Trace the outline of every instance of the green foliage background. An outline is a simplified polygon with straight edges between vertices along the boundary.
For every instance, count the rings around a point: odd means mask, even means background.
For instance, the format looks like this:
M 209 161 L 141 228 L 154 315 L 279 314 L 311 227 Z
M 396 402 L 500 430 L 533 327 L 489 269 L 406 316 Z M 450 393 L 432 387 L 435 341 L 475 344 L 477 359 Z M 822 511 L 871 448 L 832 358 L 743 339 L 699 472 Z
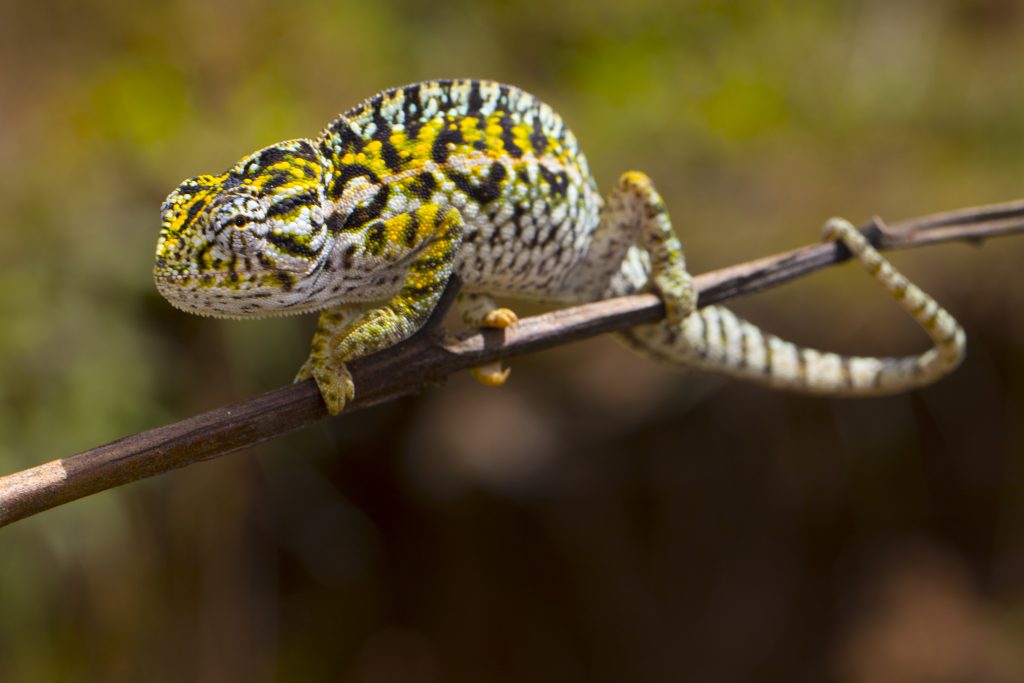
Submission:
M 604 339 L 516 361 L 510 385 L 493 392 L 459 377 L 419 397 L 332 422 L 228 458 L 72 504 L 0 531 L 0 680 L 296 681 L 665 680 L 1009 681 L 1024 678 L 1024 426 L 1024 238 L 903 252 L 894 261 L 961 319 L 969 335 L 969 361 L 945 382 L 912 395 L 863 402 L 809 399 L 649 366 Z M 220 171 L 251 150 L 288 138 L 314 135 L 336 114 L 384 87 L 435 77 L 483 77 L 515 83 L 553 104 L 575 130 L 604 188 L 627 168 L 644 169 L 658 182 L 696 273 L 811 242 L 827 216 L 896 218 L 1021 197 L 1024 162 L 1024 11 L 1011 0 L 765 2 L 457 1 L 182 0 L 178 2 L 11 0 L 0 7 L 0 469 L 14 471 L 265 390 L 289 380 L 305 355 L 311 320 L 218 322 L 178 314 L 155 293 L 150 274 L 160 201 L 185 176 Z M 918 350 L 925 341 L 862 273 L 850 266 L 735 304 L 753 320 L 805 343 L 848 352 L 893 354 Z

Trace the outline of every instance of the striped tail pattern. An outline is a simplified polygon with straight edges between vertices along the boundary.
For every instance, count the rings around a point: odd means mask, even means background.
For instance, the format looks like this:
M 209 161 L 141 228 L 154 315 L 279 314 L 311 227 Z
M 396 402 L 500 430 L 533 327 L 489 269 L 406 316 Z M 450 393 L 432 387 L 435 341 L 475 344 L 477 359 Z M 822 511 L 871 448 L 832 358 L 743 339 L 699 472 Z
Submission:
M 824 239 L 841 241 L 872 276 L 885 287 L 901 306 L 931 338 L 934 347 L 918 355 L 894 358 L 847 356 L 801 347 L 765 332 L 720 306 L 709 306 L 694 312 L 675 325 L 665 322 L 633 328 L 621 335 L 623 342 L 642 354 L 664 362 L 707 370 L 788 390 L 839 396 L 877 396 L 905 391 L 934 382 L 958 366 L 965 354 L 965 334 L 956 320 L 934 300 L 899 272 L 846 219 L 832 218 L 824 225 Z

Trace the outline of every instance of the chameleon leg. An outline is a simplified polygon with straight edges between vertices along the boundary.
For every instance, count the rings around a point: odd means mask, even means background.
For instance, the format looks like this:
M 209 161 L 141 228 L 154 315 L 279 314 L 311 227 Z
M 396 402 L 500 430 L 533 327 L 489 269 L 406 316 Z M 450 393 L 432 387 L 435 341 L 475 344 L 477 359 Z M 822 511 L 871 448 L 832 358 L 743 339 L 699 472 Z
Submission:
M 333 406 L 341 406 L 333 414 L 340 411 L 346 402 L 354 397 L 354 387 L 349 371 L 343 362 L 336 358 L 334 351 L 334 341 L 344 336 L 357 318 L 363 313 L 363 307 L 356 305 L 341 305 L 321 312 L 311 345 L 310 355 L 298 372 L 294 381 L 300 382 L 310 378 L 314 378 L 329 409 Z
M 518 317 L 512 310 L 502 307 L 498 307 L 492 298 L 486 294 L 470 293 L 461 293 L 458 298 L 458 305 L 461 311 L 464 322 L 470 326 L 503 329 L 518 322 Z M 501 361 L 495 361 L 491 363 L 469 369 L 471 374 L 478 382 L 487 386 L 500 386 L 507 380 L 511 368 L 503 368 Z
M 965 347 L 964 333 L 958 323 L 930 297 L 900 273 L 846 220 L 833 218 L 824 225 L 824 238 L 842 242 L 873 277 L 880 282 L 932 339 L 933 348 L 919 355 L 899 358 L 882 358 L 847 356 L 801 347 L 764 332 L 722 307 L 709 306 L 688 317 L 679 325 L 657 324 L 636 327 L 623 334 L 626 342 L 643 353 L 658 360 L 719 372 L 779 388 L 840 396 L 870 396 L 901 392 L 933 382 L 956 367 L 963 358 Z
M 364 245 L 364 249 L 386 253 L 388 248 L 400 243 L 405 244 L 408 251 L 416 254 L 409 264 L 400 291 L 381 306 L 363 310 L 354 316 L 334 314 L 337 309 L 324 312 L 321 319 L 324 332 L 314 337 L 314 349 L 300 373 L 300 379 L 307 374 L 316 379 L 330 414 L 338 414 L 354 396 L 354 389 L 345 362 L 382 350 L 408 338 L 422 326 L 436 305 L 452 272 L 452 267 L 462 239 L 462 218 L 455 208 L 443 212 L 435 205 L 424 205 L 411 214 L 400 214 L 384 222 L 383 244 Z M 323 348 L 317 353 L 317 340 L 322 340 Z
M 641 172 L 630 171 L 623 174 L 608 197 L 584 264 L 578 270 L 569 286 L 584 300 L 604 298 L 653 289 L 664 301 L 667 320 L 677 324 L 696 308 L 696 296 L 691 277 L 687 271 L 681 246 L 672 229 L 664 203 L 649 177 Z

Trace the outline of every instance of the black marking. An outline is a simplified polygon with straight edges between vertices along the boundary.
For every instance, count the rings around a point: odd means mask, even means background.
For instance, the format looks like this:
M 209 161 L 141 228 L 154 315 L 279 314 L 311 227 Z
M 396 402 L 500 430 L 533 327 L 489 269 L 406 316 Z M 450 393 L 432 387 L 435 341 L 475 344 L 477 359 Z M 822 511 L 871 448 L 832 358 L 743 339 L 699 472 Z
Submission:
M 540 127 L 540 122 L 538 118 L 534 122 L 532 130 L 529 136 L 529 141 L 535 152 L 536 156 L 541 156 L 547 150 L 549 142 L 548 138 L 543 132 Z
M 479 185 L 474 185 L 466 174 L 448 170 L 446 174 L 452 181 L 460 191 L 464 192 L 470 199 L 480 204 L 487 204 L 496 199 L 500 196 L 500 187 L 489 181 Z
M 505 114 L 498 123 L 501 129 L 501 138 L 506 152 L 514 158 L 521 158 L 524 152 L 515 142 L 512 130 L 512 122 L 508 113 L 506 111 Z
M 403 109 L 405 130 L 406 134 L 409 139 L 415 139 L 422 126 L 421 118 L 422 114 L 421 89 L 421 84 L 414 84 L 403 88 Z
M 540 174 L 544 181 L 548 184 L 551 189 L 552 194 L 562 197 L 566 195 L 568 184 L 568 176 L 564 170 L 552 171 L 548 169 L 546 165 L 542 163 L 537 165 Z
M 355 178 L 365 176 L 371 184 L 381 185 L 380 180 L 372 170 L 365 166 L 360 164 L 342 164 L 336 168 L 335 174 L 328 190 L 328 197 L 335 200 L 339 198 L 343 192 L 348 182 Z
M 479 151 L 486 151 L 488 148 L 487 142 L 483 139 L 476 139 L 472 144 L 473 148 Z
M 522 183 L 528 185 L 530 182 L 529 176 L 525 169 L 521 167 L 522 168 L 517 169 L 516 174 L 517 179 Z
M 365 234 L 363 244 L 365 252 L 374 256 L 378 256 L 383 252 L 386 243 L 385 238 L 385 226 L 383 222 L 378 221 L 369 226 Z
M 342 255 L 342 267 L 347 270 L 352 268 L 354 257 L 356 250 L 356 245 L 350 244 L 345 250 Z
M 272 273 L 273 280 L 276 280 L 281 289 L 286 292 L 291 291 L 294 285 L 294 279 L 290 274 L 280 271 L 276 271 Z
M 525 209 L 519 204 L 513 204 L 513 214 L 511 220 L 514 227 L 514 232 L 513 237 L 516 242 L 520 241 L 522 235 L 523 227 L 522 220 L 526 213 Z
M 343 185 L 347 183 L 354 178 L 364 176 L 373 184 L 379 184 L 380 180 L 372 170 L 365 165 L 357 164 L 342 164 L 337 168 L 335 176 L 335 182 L 339 182 Z
M 276 171 L 271 179 L 265 182 L 262 188 L 263 192 L 266 193 L 295 180 L 294 176 L 286 172 Z
M 431 154 L 432 160 L 439 165 L 445 164 L 451 151 L 448 147 L 448 143 L 464 144 L 464 138 L 462 132 L 457 128 L 453 129 L 447 126 L 438 133 L 432 147 Z
M 419 174 L 409 185 L 408 189 L 414 195 L 424 200 L 429 200 L 437 189 L 437 180 L 432 172 L 424 171 Z
M 442 102 L 446 107 L 450 105 L 452 99 L 451 96 L 451 88 L 454 81 L 451 79 L 440 79 L 435 81 L 440 91 Z
M 290 212 L 303 205 L 311 205 L 317 200 L 316 196 L 309 192 L 290 196 L 274 204 L 267 209 L 266 216 L 268 218 L 276 217 Z
M 262 151 L 257 159 L 257 163 L 260 167 L 265 168 L 279 162 L 287 160 L 287 152 L 278 146 L 273 146 Z
M 352 128 L 346 116 L 340 116 L 331 123 L 327 130 L 327 135 L 323 136 L 321 147 L 327 157 L 332 159 L 335 151 L 332 147 L 337 146 L 337 153 L 339 157 L 352 150 L 362 141 Z
M 373 109 L 373 121 L 375 125 L 375 130 L 373 135 L 373 139 L 383 142 L 389 139 L 392 133 L 391 123 L 383 117 L 381 111 L 382 99 L 378 99 L 374 104 Z
M 741 353 L 739 361 L 737 365 L 737 369 L 745 369 L 748 367 L 749 363 L 748 359 L 750 354 L 750 339 L 747 326 L 736 319 L 737 324 L 739 325 Z
M 389 170 L 398 173 L 403 167 L 402 160 L 397 149 L 390 140 L 382 141 L 381 155 Z
M 294 237 L 290 235 L 281 235 L 273 232 L 267 233 L 267 241 L 272 244 L 280 250 L 291 255 L 305 257 L 313 257 L 318 255 L 319 251 L 296 241 Z
M 410 270 L 422 273 L 429 273 L 443 266 L 447 260 L 444 256 L 431 256 L 418 259 L 410 265 Z
M 468 99 L 468 113 L 472 115 L 479 114 L 480 111 L 483 105 L 483 100 L 480 88 L 480 83 L 474 79 L 471 83 Z
M 195 252 L 192 256 L 192 260 L 197 263 L 201 263 L 206 255 L 212 248 L 214 244 L 212 240 L 203 243 Z
M 191 225 L 198 213 L 206 208 L 210 204 L 210 200 L 208 197 L 194 202 L 190 207 L 186 218 L 182 225 L 183 229 L 188 226 Z
M 373 139 L 381 143 L 381 156 L 390 171 L 397 172 L 402 169 L 402 160 L 396 148 L 390 139 L 392 135 L 393 131 L 391 124 L 388 120 L 384 118 L 380 110 L 380 101 L 374 106 L 373 119 L 376 129 L 373 135 Z
M 359 207 L 355 208 L 347 217 L 345 222 L 344 229 L 356 229 L 380 217 L 386 205 L 390 195 L 390 186 L 386 185 L 379 185 L 377 193 L 367 206 Z
M 402 239 L 406 246 L 410 248 L 414 246 L 420 225 L 415 213 L 411 213 L 402 233 Z
M 326 224 L 329 233 L 333 235 L 338 235 L 346 230 L 346 222 L 347 216 L 340 211 L 336 210 L 329 215 L 327 219 Z
M 445 283 L 438 281 L 432 281 L 418 286 L 411 286 L 407 285 L 402 289 L 401 294 L 404 297 L 409 297 L 415 300 L 419 300 L 426 296 L 439 293 Z

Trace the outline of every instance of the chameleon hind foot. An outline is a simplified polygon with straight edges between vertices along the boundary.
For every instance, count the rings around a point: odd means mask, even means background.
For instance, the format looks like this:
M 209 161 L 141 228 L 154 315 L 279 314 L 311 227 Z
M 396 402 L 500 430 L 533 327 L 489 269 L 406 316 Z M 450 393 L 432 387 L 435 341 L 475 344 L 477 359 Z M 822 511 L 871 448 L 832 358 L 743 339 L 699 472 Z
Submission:
M 459 295 L 458 303 L 464 322 L 471 326 L 480 328 L 501 329 L 507 328 L 519 321 L 518 316 L 510 309 L 497 306 L 491 297 L 480 294 L 464 294 Z M 510 375 L 510 368 L 503 367 L 501 360 L 471 368 L 470 373 L 478 382 L 486 386 L 502 386 Z
M 510 309 L 502 307 L 493 310 L 486 314 L 481 322 L 481 326 L 489 328 L 502 329 L 509 327 L 519 321 L 517 314 Z
M 476 381 L 485 386 L 490 386 L 494 387 L 503 385 L 509 376 L 511 371 L 510 367 L 503 367 L 501 361 L 494 361 L 494 362 L 483 365 L 470 368 L 469 372 Z

